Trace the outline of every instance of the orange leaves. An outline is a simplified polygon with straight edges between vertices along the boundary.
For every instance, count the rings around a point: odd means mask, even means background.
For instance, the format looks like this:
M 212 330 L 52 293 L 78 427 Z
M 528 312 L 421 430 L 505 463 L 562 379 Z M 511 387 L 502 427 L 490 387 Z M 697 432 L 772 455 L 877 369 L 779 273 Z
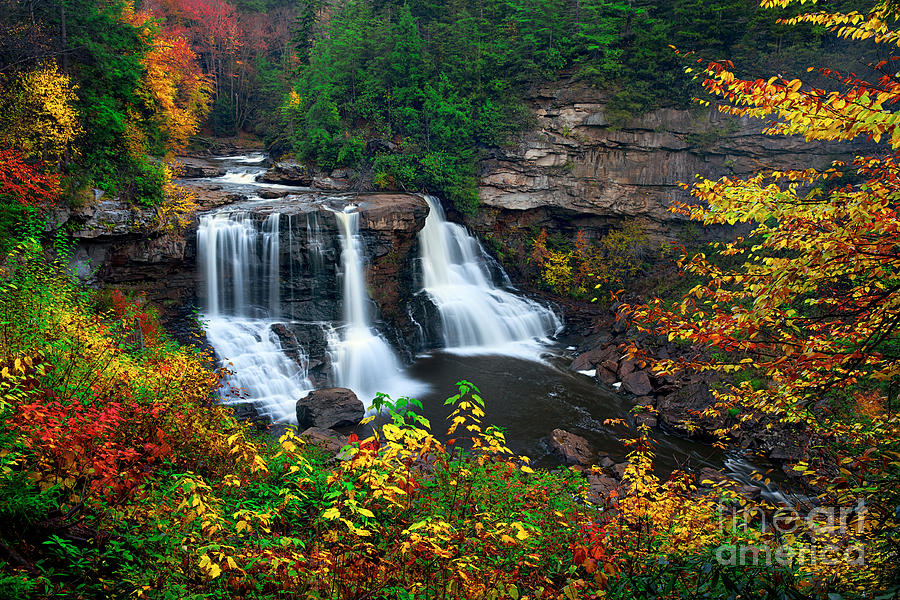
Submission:
M 129 22 L 140 28 L 148 48 L 143 60 L 146 70 L 142 87 L 139 91 L 159 128 L 166 135 L 167 147 L 171 152 L 183 148 L 189 137 L 198 131 L 201 120 L 207 112 L 212 92 L 212 85 L 207 76 L 202 73 L 197 57 L 184 35 L 157 26 L 148 13 L 132 12 L 128 16 Z

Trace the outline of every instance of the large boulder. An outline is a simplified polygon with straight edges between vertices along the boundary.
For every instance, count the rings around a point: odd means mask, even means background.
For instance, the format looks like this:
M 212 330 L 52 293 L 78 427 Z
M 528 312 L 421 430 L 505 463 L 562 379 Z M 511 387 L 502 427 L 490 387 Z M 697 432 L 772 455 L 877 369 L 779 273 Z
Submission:
M 296 411 L 299 428 L 305 430 L 311 427 L 316 427 L 324 429 L 332 429 L 338 427 L 348 427 L 358 424 L 365 415 L 365 407 L 352 391 L 346 388 L 323 388 L 325 389 L 314 390 L 297 402 Z
M 579 371 L 590 370 L 607 361 L 614 360 L 618 356 L 619 352 L 615 344 L 599 346 L 584 352 L 577 356 L 573 361 L 570 367 L 572 370 Z
M 313 181 L 313 176 L 308 167 L 296 161 L 290 160 L 276 163 L 263 174 L 258 177 L 258 181 L 284 185 L 307 187 L 311 185 Z
M 560 456 L 569 464 L 588 465 L 594 461 L 595 455 L 594 451 L 587 439 L 562 429 L 556 429 L 552 432 L 548 441 L 550 449 Z
M 622 376 L 623 389 L 638 396 L 645 396 L 651 393 L 652 387 L 646 371 L 635 371 Z

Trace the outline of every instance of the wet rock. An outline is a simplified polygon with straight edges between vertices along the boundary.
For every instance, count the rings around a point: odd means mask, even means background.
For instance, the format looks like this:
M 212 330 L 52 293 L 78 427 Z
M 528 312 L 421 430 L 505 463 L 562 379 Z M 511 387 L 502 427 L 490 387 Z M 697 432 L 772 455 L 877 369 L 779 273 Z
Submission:
M 549 441 L 549 447 L 569 464 L 584 465 L 588 465 L 592 463 L 595 455 L 593 449 L 588 441 L 582 437 L 562 429 L 555 429 L 551 434 Z
M 635 371 L 635 361 L 632 359 L 625 359 L 619 364 L 617 372 L 620 379 L 624 380 L 624 378 Z
M 801 442 L 802 436 L 793 438 L 789 437 L 792 434 L 800 434 L 800 431 L 788 431 L 782 432 L 780 431 L 769 440 L 765 440 L 770 448 L 768 455 L 770 459 L 782 461 L 797 461 L 804 457 L 805 453 Z
M 177 176 L 182 179 L 205 178 L 219 177 L 226 174 L 226 169 L 209 161 L 201 159 L 184 157 L 178 159 L 176 166 Z
M 305 430 L 311 427 L 329 428 L 354 426 L 361 421 L 365 413 L 365 407 L 352 391 L 346 388 L 325 388 L 311 391 L 308 396 L 297 401 L 296 410 L 298 423 L 301 429 Z
M 622 377 L 622 387 L 627 391 L 638 396 L 644 396 L 648 394 L 652 391 L 652 387 L 650 383 L 649 378 L 646 371 L 637 371 L 628 374 Z
M 588 472 L 586 476 L 591 492 L 601 497 L 608 497 L 613 490 L 618 490 L 620 484 L 618 481 L 610 477 L 592 472 Z
M 749 484 L 737 484 L 736 489 L 737 493 L 751 500 L 759 500 L 761 496 L 762 490 L 760 487 Z
M 283 197 L 288 195 L 289 191 L 282 191 L 267 189 L 260 189 L 257 193 L 261 198 L 266 199 L 275 199 Z
M 608 456 L 603 456 L 599 458 L 598 464 L 605 469 L 612 469 L 616 463 Z
M 690 421 L 701 428 L 700 433 L 712 430 L 722 426 L 723 421 L 721 417 L 707 417 L 701 416 L 702 412 L 715 402 L 709 387 L 714 382 L 698 380 L 685 383 L 684 385 L 673 393 L 662 397 L 657 400 L 657 410 L 660 417 L 664 422 L 677 429 L 684 429 L 684 423 Z
M 717 469 L 710 467 L 702 467 L 698 473 L 697 476 L 698 483 L 703 486 L 707 487 L 726 480 L 728 478 Z
M 618 351 L 615 345 L 606 345 L 604 346 L 599 346 L 590 350 L 585 351 L 576 357 L 571 364 L 570 369 L 577 371 L 589 370 L 594 368 L 598 365 L 614 358 L 618 353 Z
M 180 175 L 183 178 L 209 178 L 221 176 L 225 174 L 226 170 L 222 168 L 197 166 L 186 165 Z
M 607 365 L 612 361 L 607 361 L 602 365 L 598 366 L 596 372 L 596 376 L 599 381 L 607 385 L 611 385 L 617 382 L 618 378 L 615 370 L 610 368 Z
M 327 343 L 326 333 L 318 323 L 296 323 L 275 324 L 272 328 L 279 340 L 287 356 L 293 360 L 302 368 L 306 370 L 308 377 L 314 386 L 319 387 L 327 386 L 331 376 L 332 366 Z
M 629 465 L 628 461 L 621 463 L 615 463 L 611 468 L 614 475 L 617 479 L 622 480 Z
M 258 177 L 258 181 L 283 185 L 306 187 L 311 185 L 313 180 L 313 176 L 308 167 L 296 161 L 290 160 L 276 163 L 264 173 Z
M 331 455 L 336 455 L 348 442 L 348 437 L 343 435 L 332 429 L 317 427 L 309 427 L 299 435 L 308 441 L 318 446 Z

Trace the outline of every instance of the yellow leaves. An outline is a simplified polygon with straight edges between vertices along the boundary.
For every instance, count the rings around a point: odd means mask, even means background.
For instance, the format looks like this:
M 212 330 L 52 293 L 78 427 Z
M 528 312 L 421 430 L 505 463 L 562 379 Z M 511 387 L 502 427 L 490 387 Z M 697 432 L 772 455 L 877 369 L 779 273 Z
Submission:
M 527 539 L 529 535 L 524 525 L 520 522 L 514 522 L 510 524 L 515 530 L 515 536 L 519 541 Z
M 200 558 L 199 565 L 201 569 L 204 569 L 210 579 L 215 579 L 221 575 L 222 571 L 218 564 L 212 561 L 208 554 L 203 554 Z
M 336 519 L 340 517 L 340 512 L 338 508 L 334 507 L 330 507 L 330 508 L 326 510 L 322 513 L 322 517 L 327 520 L 332 520 Z
M 447 434 L 450 435 L 454 433 L 457 430 L 458 426 L 466 422 L 466 418 L 462 416 L 457 416 L 452 419 L 451 424 L 447 431 Z
M 200 121 L 207 112 L 211 98 L 212 86 L 208 77 L 200 71 L 196 56 L 183 36 L 171 34 L 159 28 L 145 29 L 145 43 L 150 47 L 144 56 L 145 76 L 139 91 L 156 124 L 165 135 L 168 150 L 179 150 L 185 145 L 189 137 L 199 130 Z M 139 13 L 134 16 L 135 24 L 150 21 L 151 15 Z
M 23 150 L 27 156 L 40 158 L 48 161 L 55 160 L 62 156 L 83 132 L 80 123 L 76 106 L 77 98 L 74 85 L 68 75 L 59 71 L 55 62 L 47 62 L 32 70 L 0 79 L 0 145 Z

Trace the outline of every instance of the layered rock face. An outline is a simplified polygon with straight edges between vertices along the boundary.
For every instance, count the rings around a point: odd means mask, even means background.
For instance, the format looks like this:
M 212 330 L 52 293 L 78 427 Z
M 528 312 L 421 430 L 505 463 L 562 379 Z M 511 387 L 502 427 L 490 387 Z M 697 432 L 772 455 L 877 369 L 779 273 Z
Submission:
M 367 277 L 372 297 L 395 340 L 410 339 L 416 329 L 406 314 L 406 300 L 416 293 L 413 262 L 418 253 L 417 234 L 423 226 L 429 208 L 419 196 L 404 194 L 324 195 L 320 193 L 293 194 L 269 201 L 245 203 L 245 197 L 220 191 L 199 189 L 206 205 L 229 204 L 236 210 L 248 210 L 252 219 L 261 221 L 274 211 L 283 214 L 279 222 L 281 265 L 280 282 L 281 314 L 285 321 L 336 321 L 341 319 L 340 238 L 333 211 L 351 201 L 360 207 L 360 233 L 368 256 Z M 116 200 L 100 200 L 88 208 L 58 213 L 53 228 L 66 226 L 76 240 L 72 261 L 77 276 L 92 285 L 110 285 L 145 293 L 150 300 L 162 306 L 175 332 L 191 329 L 190 316 L 196 307 L 201 307 L 206 282 L 197 268 L 197 218 L 184 231 L 162 232 L 155 228 L 153 210 L 136 208 Z M 308 340 L 309 332 L 294 332 L 300 342 L 324 349 L 324 339 Z M 185 341 L 196 341 L 186 334 Z
M 537 125 L 510 147 L 493 149 L 481 163 L 480 201 L 486 210 L 471 222 L 483 235 L 499 237 L 517 227 L 544 226 L 567 235 L 584 228 L 591 235 L 600 234 L 624 220 L 641 219 L 651 237 L 674 238 L 684 221 L 667 210 L 673 200 L 686 200 L 689 196 L 677 183 L 693 181 L 697 173 L 711 179 L 726 175 L 744 176 L 766 168 L 803 168 L 824 166 L 848 148 L 803 139 L 766 136 L 761 133 L 766 123 L 760 120 L 738 119 L 704 107 L 686 110 L 662 109 L 613 125 L 608 121 L 605 92 L 578 83 L 558 84 L 537 88 L 529 100 Z
M 407 316 L 406 301 L 414 294 L 413 267 L 418 232 L 424 225 L 429 207 L 421 197 L 406 194 L 328 195 L 314 192 L 296 192 L 279 199 L 246 201 L 202 217 L 198 237 L 200 265 L 197 284 L 201 304 L 219 317 L 260 318 L 279 322 L 271 326 L 286 356 L 298 364 L 313 386 L 327 385 L 332 379 L 332 356 L 339 328 L 345 319 L 342 256 L 345 246 L 337 216 L 347 211 L 358 214 L 358 243 L 365 272 L 362 278 L 375 305 L 370 312 L 372 321 L 380 321 L 378 328 L 409 359 L 415 349 L 408 342 L 411 330 L 416 327 Z
M 148 298 L 166 311 L 165 317 L 186 316 L 190 313 L 196 291 L 196 248 L 195 237 L 196 221 L 185 231 L 160 231 L 156 226 L 156 215 L 153 209 L 136 207 L 115 199 L 100 199 L 85 207 L 57 212 L 50 224 L 51 229 L 65 228 L 71 235 L 75 243 L 70 261 L 76 275 L 87 284 L 109 285 L 146 294 Z
M 348 202 L 357 205 L 360 216 L 359 229 L 368 259 L 366 278 L 370 285 L 370 295 L 378 306 L 382 317 L 395 327 L 407 330 L 405 300 L 415 294 L 412 263 L 417 254 L 417 235 L 423 226 L 428 212 L 427 204 L 418 196 L 407 194 L 324 195 L 311 192 L 290 195 L 267 202 L 257 202 L 245 206 L 252 218 L 259 221 L 276 212 L 280 214 L 279 231 L 281 259 L 280 270 L 280 311 L 285 319 L 302 321 L 336 321 L 341 319 L 342 304 L 339 277 L 341 254 L 340 232 L 333 211 L 342 209 Z M 243 205 L 237 204 L 234 210 L 241 210 Z

